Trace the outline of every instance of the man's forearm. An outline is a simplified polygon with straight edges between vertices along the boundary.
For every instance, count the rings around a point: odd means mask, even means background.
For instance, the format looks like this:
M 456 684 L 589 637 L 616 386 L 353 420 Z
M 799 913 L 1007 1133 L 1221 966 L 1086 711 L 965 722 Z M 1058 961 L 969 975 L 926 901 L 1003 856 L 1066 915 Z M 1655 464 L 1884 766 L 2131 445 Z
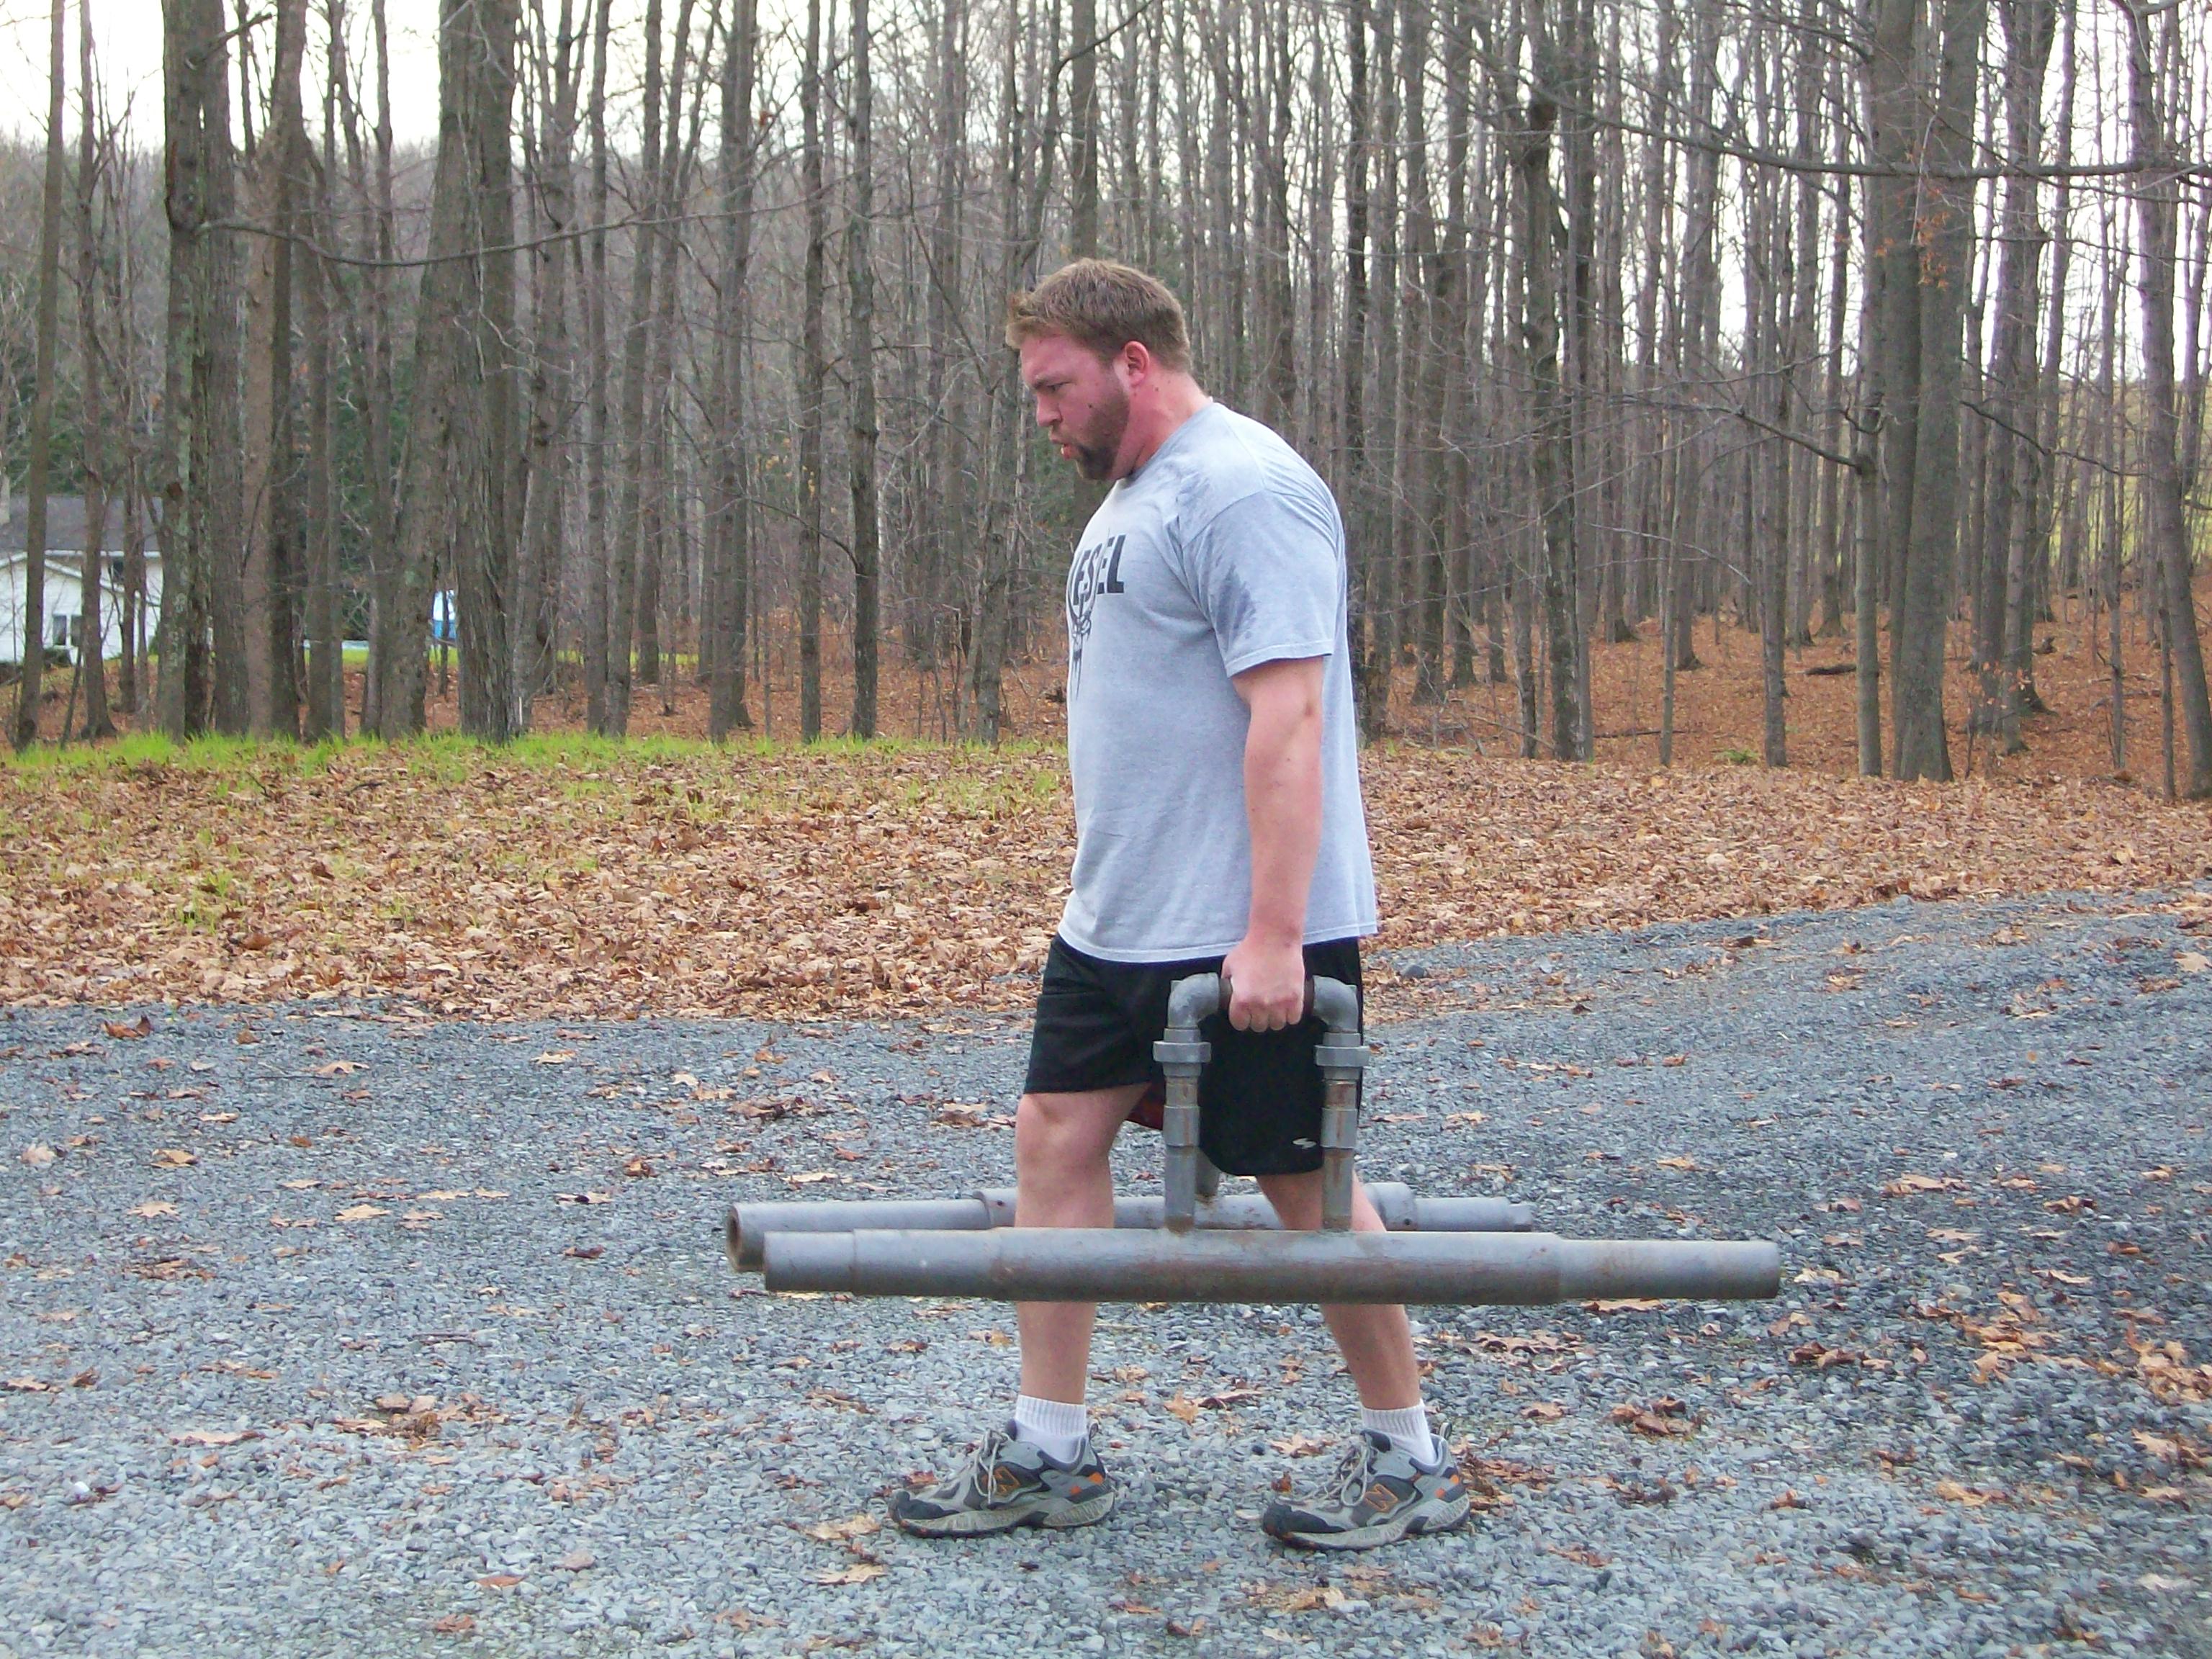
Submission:
M 1322 816 L 1321 714 L 1318 690 L 1299 684 L 1297 695 L 1268 695 L 1255 698 L 1244 757 L 1244 783 L 1251 849 L 1252 888 L 1247 937 L 1256 942 L 1303 944 L 1307 902 L 1319 848 Z

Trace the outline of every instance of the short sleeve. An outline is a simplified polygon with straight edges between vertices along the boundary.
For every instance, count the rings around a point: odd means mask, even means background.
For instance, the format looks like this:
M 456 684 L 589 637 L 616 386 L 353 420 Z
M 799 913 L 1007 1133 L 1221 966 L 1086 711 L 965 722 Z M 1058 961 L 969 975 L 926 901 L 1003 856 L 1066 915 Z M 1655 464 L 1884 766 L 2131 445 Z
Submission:
M 1182 550 L 1185 578 L 1214 633 L 1225 672 L 1232 677 L 1268 661 L 1327 657 L 1334 653 L 1344 602 L 1340 533 L 1332 505 L 1303 493 L 1260 488 L 1224 505 L 1186 539 Z

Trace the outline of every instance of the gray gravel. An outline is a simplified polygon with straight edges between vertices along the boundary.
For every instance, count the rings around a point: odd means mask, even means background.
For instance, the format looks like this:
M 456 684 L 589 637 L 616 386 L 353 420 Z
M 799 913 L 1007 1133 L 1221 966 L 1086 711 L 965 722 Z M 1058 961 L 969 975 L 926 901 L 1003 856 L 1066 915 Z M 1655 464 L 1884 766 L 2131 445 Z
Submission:
M 1432 1310 L 1422 1325 L 1432 1398 L 1480 1465 L 1492 1506 L 1471 1531 L 1345 1563 L 1286 1555 L 1251 1524 L 1277 1479 L 1317 1479 L 1352 1407 L 1310 1309 L 1109 1310 L 1095 1352 L 1097 1431 L 1127 1497 L 1103 1528 L 951 1546 L 839 1528 L 912 1472 L 946 1469 L 1011 1397 L 1010 1310 L 993 1304 L 783 1298 L 734 1290 L 713 1225 L 730 1198 L 949 1193 L 1007 1178 L 1024 1023 L 957 1017 L 907 1027 L 665 1023 L 484 1027 L 325 1008 L 149 1012 L 149 1035 L 118 1039 L 88 1010 L 0 1016 L 0 1654 L 1201 1653 L 1871 1654 L 2212 1653 L 2212 1405 L 2146 1389 L 2130 1338 L 2211 1361 L 2212 979 L 2171 913 L 2057 901 L 1923 905 L 1421 952 L 1395 964 L 1457 1009 L 1379 1027 L 1365 1168 L 1435 1190 L 1510 1193 L 1565 1233 L 1779 1237 L 1790 1281 L 1778 1305 Z M 1154 1143 L 1130 1136 L 1124 1183 L 1151 1178 Z M 1626 1405 L 1687 1431 L 1654 1437 L 1613 1419 Z

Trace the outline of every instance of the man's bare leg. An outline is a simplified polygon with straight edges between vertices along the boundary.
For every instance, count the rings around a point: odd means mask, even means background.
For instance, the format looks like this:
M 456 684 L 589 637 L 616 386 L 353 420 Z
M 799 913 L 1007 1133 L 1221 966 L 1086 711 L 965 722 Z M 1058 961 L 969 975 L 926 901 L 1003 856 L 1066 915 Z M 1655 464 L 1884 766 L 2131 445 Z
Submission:
M 1024 1095 L 1018 1105 L 1016 1130 L 1018 1226 L 1111 1228 L 1114 1197 L 1109 1156 L 1117 1133 L 1145 1089 L 1134 1085 L 1079 1093 Z M 1021 1393 L 1032 1398 L 1079 1406 L 1084 1401 L 1096 1306 L 1090 1303 L 1022 1303 L 1016 1309 L 1021 1343 Z
M 1325 1305 L 1322 1310 L 1353 1379 L 1363 1406 L 1360 1433 L 1351 1443 L 1358 1458 L 1357 1482 L 1346 1479 L 1336 1492 L 1311 1498 L 1277 1498 L 1261 1516 L 1262 1529 L 1288 1543 L 1318 1549 L 1362 1549 L 1464 1524 L 1471 1503 L 1449 1450 L 1426 1419 L 1407 1317 L 1401 1305 Z M 1261 1176 L 1260 1184 L 1285 1228 L 1311 1231 L 1320 1223 L 1322 1175 L 1316 1173 Z M 1355 1184 L 1352 1225 L 1357 1231 L 1384 1231 L 1365 1192 Z
M 901 1528 L 928 1537 L 969 1536 L 1032 1525 L 1060 1529 L 1102 1521 L 1115 1506 L 1119 1492 L 1088 1443 L 1083 1406 L 1095 1310 L 1090 1304 L 1030 1303 L 1016 1304 L 1021 1334 L 1021 1388 L 1008 1432 L 996 1430 L 984 1436 L 962 1470 L 922 1490 L 895 1494 L 890 1512 Z M 1018 1226 L 1111 1227 L 1113 1218 L 1109 1153 L 1117 1132 L 1143 1090 L 1137 1085 L 1087 1092 L 1024 1095 L 1017 1115 Z
M 1421 1403 L 1419 1370 L 1407 1315 L 1402 1306 L 1377 1304 L 1325 1305 L 1322 1310 L 1352 1376 L 1363 1406 L 1376 1411 L 1411 1408 Z M 1285 1229 L 1312 1231 L 1321 1226 L 1322 1175 L 1317 1172 L 1262 1176 L 1256 1180 Z M 1377 1233 L 1386 1229 L 1362 1186 L 1354 1182 L 1353 1230 Z

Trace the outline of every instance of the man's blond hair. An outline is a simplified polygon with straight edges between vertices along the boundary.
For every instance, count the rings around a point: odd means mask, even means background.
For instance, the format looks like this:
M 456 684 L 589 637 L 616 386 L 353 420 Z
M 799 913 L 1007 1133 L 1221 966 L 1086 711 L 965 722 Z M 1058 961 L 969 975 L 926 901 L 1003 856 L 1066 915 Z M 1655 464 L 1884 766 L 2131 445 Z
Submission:
M 1085 258 L 1064 265 L 1029 292 L 1015 294 L 1008 301 L 1005 338 L 1015 350 L 1030 340 L 1050 336 L 1065 337 L 1089 349 L 1103 360 L 1110 359 L 1131 341 L 1143 344 L 1157 363 L 1174 371 L 1188 372 L 1192 359 L 1184 314 L 1174 295 L 1158 280 L 1128 265 L 1109 260 Z

